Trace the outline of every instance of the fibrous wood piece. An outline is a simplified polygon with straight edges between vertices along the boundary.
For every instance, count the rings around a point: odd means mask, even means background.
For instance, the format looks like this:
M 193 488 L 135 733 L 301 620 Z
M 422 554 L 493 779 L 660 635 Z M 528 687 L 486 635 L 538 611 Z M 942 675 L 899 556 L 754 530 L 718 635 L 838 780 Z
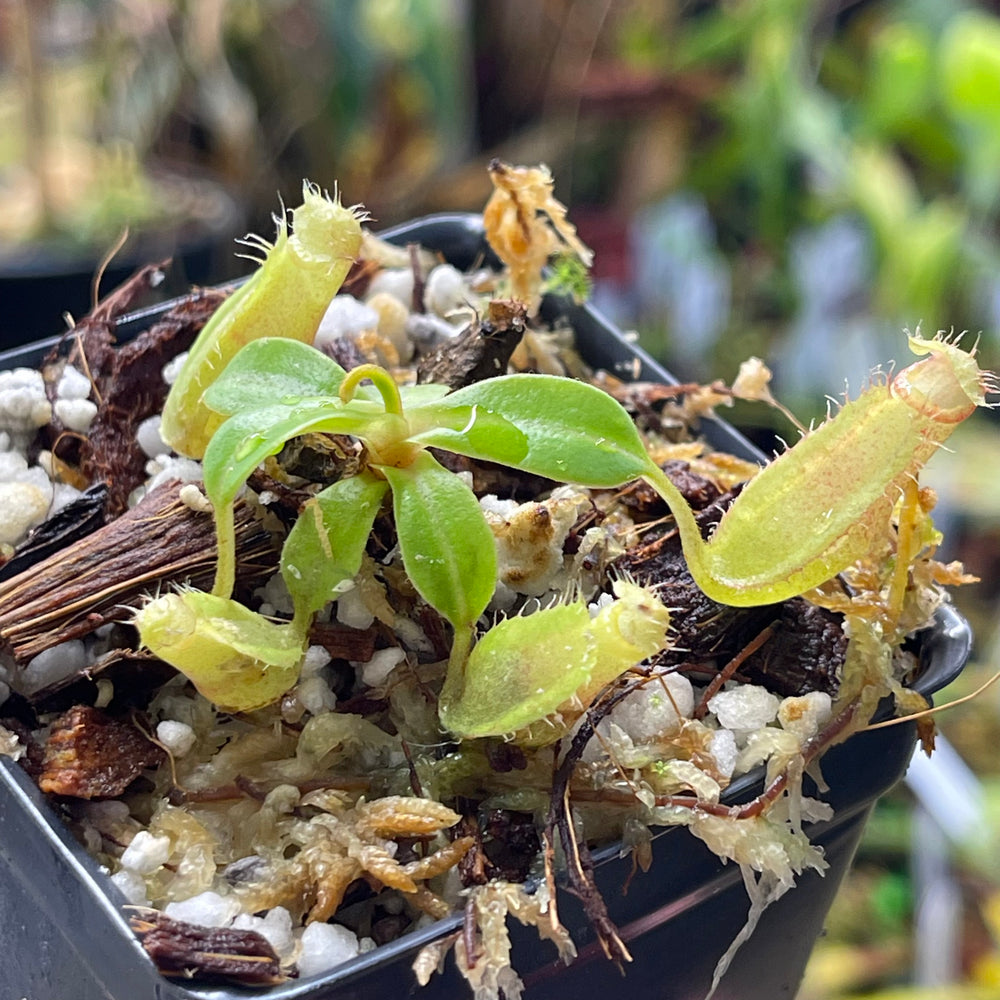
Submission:
M 0 649 L 22 665 L 40 652 L 65 641 L 87 635 L 108 622 L 126 620 L 140 598 L 165 584 L 187 582 L 202 589 L 210 588 L 216 563 L 215 533 L 211 514 L 194 512 L 179 499 L 181 484 L 173 481 L 156 488 L 128 513 L 20 575 L 0 583 Z M 240 584 L 250 587 L 262 584 L 276 570 L 277 558 L 271 540 L 244 503 L 236 503 L 237 554 Z
M 92 375 L 95 381 L 98 411 L 88 433 L 82 456 L 82 468 L 90 482 L 105 482 L 109 490 L 106 512 L 109 519 L 126 512 L 129 494 L 146 479 L 146 457 L 137 441 L 136 430 L 144 419 L 161 411 L 167 394 L 167 387 L 161 373 L 166 362 L 191 346 L 198 333 L 227 295 L 222 291 L 204 290 L 189 295 L 149 328 L 133 340 L 113 348 L 93 336 L 81 335 L 69 359 Z
M 512 354 L 524 335 L 526 327 L 526 310 L 522 303 L 511 300 L 494 300 L 489 303 L 487 316 L 473 323 L 457 337 L 420 361 L 417 368 L 417 381 L 421 383 L 435 383 L 449 386 L 453 390 L 489 378 L 505 374 Z

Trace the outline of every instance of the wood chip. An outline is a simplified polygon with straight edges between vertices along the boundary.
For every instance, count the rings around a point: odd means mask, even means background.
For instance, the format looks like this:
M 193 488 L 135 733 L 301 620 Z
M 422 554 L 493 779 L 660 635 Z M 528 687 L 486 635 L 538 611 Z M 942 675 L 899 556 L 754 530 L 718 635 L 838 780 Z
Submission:
M 100 710 L 89 706 L 75 706 L 55 721 L 45 747 L 42 772 L 37 783 L 43 792 L 84 799 L 104 798 L 118 796 L 147 768 L 157 766 L 166 760 L 165 750 L 150 741 L 131 721 L 113 718 Z
M 226 297 L 225 291 L 198 291 L 182 300 L 164 316 L 132 341 L 110 348 L 103 339 L 86 335 L 80 338 L 69 359 L 93 378 L 98 409 L 82 452 L 82 469 L 90 482 L 104 482 L 108 487 L 107 518 L 112 518 L 127 511 L 129 494 L 145 481 L 147 458 L 137 442 L 136 431 L 143 419 L 162 411 L 168 388 L 162 379 L 162 368 L 167 361 L 189 348 L 204 324 Z
M 435 383 L 449 386 L 453 390 L 496 376 L 506 374 L 511 356 L 523 337 L 526 327 L 526 313 L 524 304 L 511 300 L 492 300 L 489 305 L 487 317 L 473 323 L 457 337 L 419 361 L 416 380 L 421 383 Z
M 170 977 L 209 979 L 249 986 L 273 986 L 286 981 L 288 977 L 282 973 L 279 958 L 267 939 L 255 931 L 200 926 L 169 918 L 157 911 L 143 908 L 130 918 L 130 925 L 141 939 L 143 947 L 153 960 L 161 974 Z

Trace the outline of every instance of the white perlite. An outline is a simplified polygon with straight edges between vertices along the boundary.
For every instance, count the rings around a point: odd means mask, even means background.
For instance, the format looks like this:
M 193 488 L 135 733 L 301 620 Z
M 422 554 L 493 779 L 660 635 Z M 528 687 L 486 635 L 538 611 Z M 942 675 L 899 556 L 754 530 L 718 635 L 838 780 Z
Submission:
M 0 544 L 15 545 L 22 541 L 29 531 L 52 513 L 54 493 L 52 483 L 43 465 L 29 465 L 24 455 L 15 450 L 0 451 Z
M 162 370 L 162 376 L 163 380 L 168 386 L 172 386 L 177 379 L 187 360 L 188 352 L 182 352 L 166 363 Z
M 144 488 L 144 492 L 150 492 L 163 483 L 175 479 L 183 483 L 193 483 L 200 482 L 203 477 L 201 464 L 193 459 L 162 454 L 146 463 L 146 472 L 149 477 Z
M 56 387 L 56 397 L 62 400 L 84 400 L 89 398 L 91 390 L 91 384 L 89 378 L 75 367 L 67 364 L 64 368 Z
M 723 728 L 738 731 L 756 730 L 773 722 L 777 716 L 780 703 L 780 699 L 763 687 L 756 685 L 741 685 L 717 694 L 710 699 L 707 707 L 716 717 Z
M 715 732 L 710 739 L 708 748 L 714 759 L 719 773 L 725 778 L 732 778 L 735 771 L 739 753 L 735 737 L 733 733 L 725 728 Z
M 20 542 L 31 528 L 41 523 L 47 515 L 51 499 L 51 491 L 46 491 L 33 483 L 21 482 L 0 482 L 0 543 L 15 545 Z
M 317 675 L 301 680 L 295 690 L 300 704 L 309 712 L 315 716 L 334 709 L 337 702 L 336 696 L 323 676 Z
M 405 651 L 398 647 L 390 647 L 375 651 L 370 661 L 361 665 L 360 678 L 363 684 L 369 687 L 374 687 L 384 682 L 395 667 L 405 659 Z
M 20 688 L 26 695 L 30 695 L 77 673 L 85 668 L 89 661 L 83 640 L 73 639 L 55 646 L 41 652 L 28 662 L 22 673 Z
M 325 350 L 335 341 L 343 337 L 350 337 L 364 332 L 377 330 L 379 323 L 379 315 L 376 311 L 349 295 L 344 294 L 334 297 L 319 325 L 313 343 L 317 349 Z
M 223 927 L 229 925 L 240 911 L 239 901 L 233 897 L 227 897 L 213 891 L 205 891 L 182 901 L 169 902 L 163 912 L 171 918 L 206 927 Z
M 55 416 L 69 429 L 82 434 L 87 432 L 97 413 L 97 405 L 88 399 L 72 399 L 57 399 L 54 405 Z
M 139 445 L 148 458 L 156 458 L 157 456 L 169 454 L 171 449 L 163 440 L 160 434 L 161 417 L 158 413 L 142 421 L 136 429 L 136 438 Z
M 615 706 L 607 717 L 607 721 L 617 724 L 636 742 L 642 742 L 674 729 L 682 718 L 690 717 L 694 708 L 694 692 L 690 681 L 683 675 L 671 673 L 657 678 L 634 691 Z
M 369 300 L 379 294 L 388 293 L 405 303 L 412 301 L 414 288 L 414 276 L 411 268 L 389 268 L 378 271 L 374 276 L 369 284 L 367 296 Z
M 324 972 L 360 954 L 363 946 L 355 933 L 342 925 L 325 923 L 311 923 L 305 929 L 300 939 L 301 951 L 297 964 L 300 978 L 304 978 Z
M 432 269 L 427 277 L 424 296 L 425 307 L 444 319 L 457 310 L 468 307 L 470 295 L 464 276 L 453 265 L 442 264 Z
M 135 872 L 127 869 L 122 869 L 111 876 L 111 880 L 130 904 L 142 906 L 148 905 L 149 901 L 147 894 L 145 882 L 142 876 Z
M 336 618 L 339 623 L 358 629 L 366 629 L 374 623 L 374 616 L 365 603 L 360 588 L 350 588 L 340 595 L 336 607 Z
M 196 734 L 192 727 L 183 722 L 172 720 L 164 720 L 158 723 L 156 730 L 157 740 L 175 757 L 180 758 L 187 754 L 196 743 Z
M 566 538 L 582 512 L 589 508 L 590 498 L 570 488 L 563 487 L 555 490 L 547 500 L 540 502 L 529 501 L 522 504 L 488 495 L 481 498 L 480 505 L 496 541 L 498 560 L 498 580 L 518 593 L 530 596 L 541 596 L 551 589 L 558 589 L 560 585 L 559 575 L 564 568 L 564 547 Z
M 154 835 L 143 829 L 137 833 L 123 853 L 120 860 L 122 868 L 141 875 L 150 874 L 169 860 L 171 850 L 170 837 Z
M 18 368 L 13 370 L 0 372 L 0 430 L 9 433 L 11 442 L 22 449 L 36 429 L 51 421 L 51 406 L 46 396 L 44 381 L 40 372 L 27 368 Z
M 290 912 L 283 907 L 279 906 L 273 908 L 262 917 L 246 914 L 239 914 L 232 923 L 233 928 L 254 931 L 262 935 L 270 944 L 282 962 L 290 961 L 295 944 L 295 937 Z
M 778 720 L 784 730 L 792 732 L 802 740 L 810 739 L 818 733 L 822 725 L 830 719 L 832 712 L 832 700 L 829 694 L 819 691 L 813 691 L 802 696 L 785 698 L 782 702 L 777 715 Z

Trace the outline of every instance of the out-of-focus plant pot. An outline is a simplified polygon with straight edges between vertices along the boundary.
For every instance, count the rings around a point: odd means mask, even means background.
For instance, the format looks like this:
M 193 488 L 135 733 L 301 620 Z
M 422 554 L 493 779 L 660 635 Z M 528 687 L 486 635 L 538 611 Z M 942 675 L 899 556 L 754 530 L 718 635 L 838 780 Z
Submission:
M 20 346 L 66 329 L 65 314 L 80 318 L 91 309 L 95 275 L 107 246 L 83 246 L 53 236 L 29 243 L 0 247 L 0 350 Z M 246 223 L 244 208 L 219 185 L 200 179 L 191 183 L 192 216 L 185 223 L 148 227 L 135 230 L 101 276 L 100 291 L 112 290 L 141 265 L 171 259 L 172 263 L 151 301 L 161 302 L 181 294 L 192 285 L 214 284 L 234 277 L 233 240 L 243 234 Z M 175 177 L 171 183 L 183 186 L 183 180 Z

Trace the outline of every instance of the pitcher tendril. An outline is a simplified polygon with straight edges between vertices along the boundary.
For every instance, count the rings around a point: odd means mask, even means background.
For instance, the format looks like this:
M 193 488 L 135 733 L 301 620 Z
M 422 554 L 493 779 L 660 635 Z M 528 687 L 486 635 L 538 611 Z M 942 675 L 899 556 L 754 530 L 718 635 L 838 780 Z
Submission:
M 341 384 L 338 395 L 342 402 L 349 403 L 354 397 L 357 388 L 364 379 L 370 379 L 379 392 L 387 413 L 398 415 L 402 415 L 402 402 L 398 386 L 386 370 L 375 364 L 363 364 L 351 370 L 346 376 Z

